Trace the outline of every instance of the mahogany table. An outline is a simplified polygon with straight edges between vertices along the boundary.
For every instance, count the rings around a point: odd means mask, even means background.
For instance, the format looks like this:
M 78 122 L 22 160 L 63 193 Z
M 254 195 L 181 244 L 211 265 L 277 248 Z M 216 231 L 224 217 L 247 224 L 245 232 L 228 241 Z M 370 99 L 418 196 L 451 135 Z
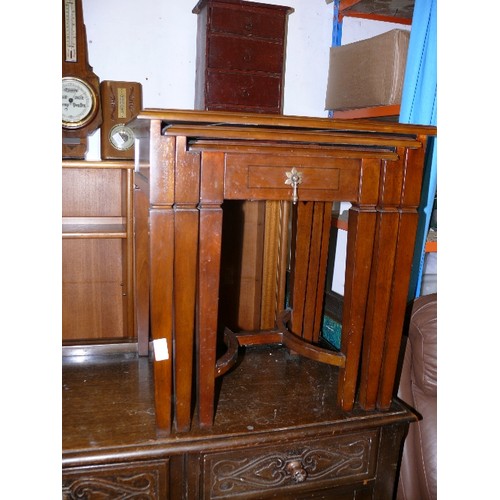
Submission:
M 297 354 L 339 367 L 338 386 L 326 388 L 337 393 L 338 408 L 350 412 L 356 400 L 364 410 L 388 410 L 392 401 L 410 276 L 427 139 L 436 133 L 435 127 L 407 125 L 381 121 L 347 120 L 229 112 L 146 109 L 132 123 L 136 136 L 136 233 L 144 236 L 136 238 L 137 295 L 150 298 L 137 304 L 138 329 L 150 328 L 154 346 L 154 365 L 156 420 L 158 428 L 170 432 L 174 423 L 177 432 L 189 431 L 195 414 L 200 427 L 212 427 L 216 405 L 216 378 L 227 372 L 238 361 L 238 347 L 247 345 L 282 344 Z M 218 323 L 218 296 L 224 200 L 282 200 L 284 225 L 290 229 L 290 266 L 287 304 L 280 304 L 274 329 L 263 332 L 233 332 Z M 341 348 L 339 353 L 318 346 L 322 311 L 332 202 L 350 201 Z M 228 348 L 218 359 L 218 340 L 223 334 Z

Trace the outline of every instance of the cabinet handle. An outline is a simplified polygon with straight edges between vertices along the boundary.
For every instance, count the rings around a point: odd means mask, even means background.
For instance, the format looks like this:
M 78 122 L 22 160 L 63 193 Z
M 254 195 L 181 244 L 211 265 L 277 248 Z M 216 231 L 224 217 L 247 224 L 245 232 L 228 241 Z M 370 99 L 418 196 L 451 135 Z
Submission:
M 292 478 L 296 483 L 300 483 L 305 481 L 307 477 L 307 471 L 303 468 L 302 463 L 298 460 L 290 462 L 286 465 L 286 469 L 287 473 L 289 473 Z
M 285 184 L 291 185 L 293 190 L 292 199 L 293 204 L 296 204 L 298 200 L 298 185 L 302 183 L 302 173 L 297 171 L 297 170 L 294 166 L 290 172 L 286 172 L 286 177 Z

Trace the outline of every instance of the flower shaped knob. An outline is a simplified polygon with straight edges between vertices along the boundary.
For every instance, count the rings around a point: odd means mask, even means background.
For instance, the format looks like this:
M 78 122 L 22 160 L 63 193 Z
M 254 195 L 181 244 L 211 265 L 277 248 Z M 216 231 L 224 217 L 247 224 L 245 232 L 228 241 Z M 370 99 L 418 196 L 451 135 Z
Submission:
M 298 200 L 298 185 L 302 183 L 302 173 L 297 171 L 297 170 L 294 166 L 290 172 L 286 172 L 286 176 L 285 185 L 291 185 L 293 189 L 292 197 L 292 201 L 295 205 Z

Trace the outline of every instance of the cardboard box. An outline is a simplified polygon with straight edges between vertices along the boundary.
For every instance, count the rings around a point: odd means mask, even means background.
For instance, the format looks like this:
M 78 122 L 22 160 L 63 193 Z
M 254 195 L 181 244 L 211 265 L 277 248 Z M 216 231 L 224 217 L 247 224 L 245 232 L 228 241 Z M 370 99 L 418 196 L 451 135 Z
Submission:
M 330 48 L 330 61 L 325 110 L 339 110 L 352 109 L 376 106 L 400 104 L 406 63 L 410 32 L 402 29 L 395 29 L 372 38 L 336 47 Z

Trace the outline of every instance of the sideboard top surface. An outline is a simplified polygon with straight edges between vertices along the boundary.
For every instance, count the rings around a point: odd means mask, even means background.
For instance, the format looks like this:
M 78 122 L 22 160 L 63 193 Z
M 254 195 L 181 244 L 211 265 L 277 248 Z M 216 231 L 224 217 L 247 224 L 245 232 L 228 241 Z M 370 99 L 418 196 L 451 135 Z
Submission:
M 365 411 L 356 406 L 352 412 L 343 412 L 336 402 L 337 368 L 301 357 L 290 355 L 284 347 L 253 348 L 242 357 L 240 364 L 222 378 L 214 426 L 210 429 L 199 429 L 194 421 L 191 432 L 166 436 L 157 432 L 155 421 L 154 386 L 151 360 L 147 358 L 101 357 L 64 361 L 63 366 L 63 406 L 62 410 L 63 446 L 63 462 L 77 464 L 82 457 L 106 455 L 110 453 L 133 454 L 140 450 L 161 454 L 167 449 L 172 453 L 203 447 L 205 442 L 213 447 L 214 443 L 253 444 L 261 439 L 280 439 L 280 433 L 286 431 L 289 438 L 294 432 L 299 436 L 317 435 L 323 432 L 356 430 L 360 427 L 413 419 L 413 415 L 396 402 L 385 412 Z

